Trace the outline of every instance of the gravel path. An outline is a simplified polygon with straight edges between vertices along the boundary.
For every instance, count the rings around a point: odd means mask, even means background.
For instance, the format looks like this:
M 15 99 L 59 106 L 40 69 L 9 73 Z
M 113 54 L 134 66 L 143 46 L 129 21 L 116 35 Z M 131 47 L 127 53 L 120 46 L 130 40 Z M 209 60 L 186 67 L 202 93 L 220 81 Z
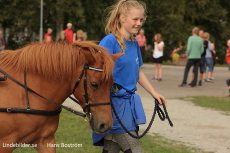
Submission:
M 221 112 L 196 106 L 191 102 L 187 101 L 177 100 L 176 98 L 180 97 L 195 96 L 199 95 L 206 96 L 227 96 L 227 90 L 225 82 L 229 75 L 227 68 L 216 67 L 214 72 L 215 82 L 213 83 L 204 83 L 203 86 L 195 87 L 196 88 L 186 87 L 181 88 L 177 86 L 181 83 L 184 69 L 184 67 L 180 66 L 163 66 L 163 82 L 150 81 L 156 91 L 165 96 L 167 100 L 168 104 L 167 108 L 171 119 L 175 127 L 170 127 L 167 121 L 164 122 L 160 121 L 159 117 L 157 116 L 149 133 L 157 133 L 168 139 L 173 140 L 184 142 L 186 145 L 194 147 L 201 149 L 205 151 L 209 151 L 217 153 L 230 153 L 230 116 L 222 115 Z M 138 84 L 138 89 L 137 93 L 141 96 L 144 107 L 148 121 L 150 121 L 154 105 L 151 96 L 141 88 Z M 144 65 L 142 69 L 148 78 L 151 79 L 153 72 L 153 65 Z M 81 110 L 81 108 L 77 106 L 68 99 L 67 98 L 65 105 L 76 109 Z M 139 128 L 145 129 L 147 125 L 143 125 Z M 188 78 L 188 82 L 190 82 L 192 78 Z M 193 76 L 190 73 L 189 77 Z

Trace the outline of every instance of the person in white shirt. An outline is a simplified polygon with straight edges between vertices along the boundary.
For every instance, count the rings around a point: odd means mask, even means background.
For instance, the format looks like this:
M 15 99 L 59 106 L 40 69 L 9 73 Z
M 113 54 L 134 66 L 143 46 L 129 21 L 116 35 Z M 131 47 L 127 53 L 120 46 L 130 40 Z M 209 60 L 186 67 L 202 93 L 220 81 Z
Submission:
M 163 60 L 163 54 L 164 42 L 162 40 L 162 35 L 158 33 L 159 34 L 154 35 L 154 44 L 153 57 L 154 69 L 155 67 L 154 74 L 154 78 L 153 76 L 152 80 L 162 81 L 162 65 L 161 67 Z

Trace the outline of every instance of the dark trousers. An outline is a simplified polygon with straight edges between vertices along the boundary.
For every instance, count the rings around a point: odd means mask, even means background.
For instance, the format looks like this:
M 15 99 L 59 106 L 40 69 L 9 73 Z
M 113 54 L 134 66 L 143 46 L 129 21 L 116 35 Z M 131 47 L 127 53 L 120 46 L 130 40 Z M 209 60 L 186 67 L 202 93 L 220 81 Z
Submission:
M 227 86 L 230 87 L 230 79 L 228 79 L 227 81 L 226 79 Z
M 187 84 L 187 79 L 189 71 L 192 65 L 193 67 L 194 65 L 194 78 L 191 84 L 194 85 L 196 85 L 198 76 L 198 70 L 200 59 L 188 59 L 184 72 L 184 76 L 182 84 Z
M 145 48 L 145 46 L 141 46 L 143 47 L 140 47 L 142 58 L 143 62 L 146 62 L 145 51 L 146 53 Z

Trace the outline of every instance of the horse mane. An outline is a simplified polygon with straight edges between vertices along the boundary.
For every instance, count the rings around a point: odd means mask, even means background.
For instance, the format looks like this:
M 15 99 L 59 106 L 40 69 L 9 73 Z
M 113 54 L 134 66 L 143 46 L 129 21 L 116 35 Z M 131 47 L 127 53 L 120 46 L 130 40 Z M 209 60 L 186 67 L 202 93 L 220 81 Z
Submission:
M 55 42 L 50 44 L 46 44 L 34 43 L 27 46 L 21 49 L 18 49 L 14 51 L 10 50 L 6 50 L 0 53 L 0 67 L 6 67 L 14 70 L 14 72 L 21 72 L 26 71 L 35 74 L 42 75 L 48 79 L 57 79 L 64 78 L 70 80 L 74 76 L 79 64 L 80 60 L 85 60 L 85 57 L 81 50 L 89 51 L 94 58 L 97 63 L 97 58 L 94 56 L 97 50 L 101 52 L 100 54 L 104 62 L 103 66 L 103 70 L 102 79 L 106 80 L 111 77 L 112 72 L 114 64 L 113 60 L 110 57 L 106 52 L 105 48 L 103 48 L 90 41 L 84 41 L 82 42 L 76 42 L 72 43 L 62 42 Z

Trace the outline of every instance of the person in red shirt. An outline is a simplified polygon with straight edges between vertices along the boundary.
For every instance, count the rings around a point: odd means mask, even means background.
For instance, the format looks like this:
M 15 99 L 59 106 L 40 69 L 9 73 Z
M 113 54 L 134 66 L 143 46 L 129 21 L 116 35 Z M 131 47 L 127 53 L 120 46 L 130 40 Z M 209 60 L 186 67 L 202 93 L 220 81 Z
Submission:
M 229 71 L 230 73 L 230 40 L 228 40 L 227 43 L 227 47 L 228 47 L 226 51 L 226 61 L 228 65 Z M 229 92 L 228 96 L 230 97 L 230 80 L 229 78 L 226 82 L 229 90 Z
M 44 39 L 48 37 L 50 37 L 51 41 L 52 39 L 52 30 L 53 29 L 49 28 L 47 29 L 47 33 L 44 34 Z
M 67 24 L 67 29 L 64 30 L 66 34 L 66 38 L 69 43 L 72 43 L 73 41 L 73 37 L 72 24 L 70 23 Z
M 142 56 L 143 61 L 146 62 L 145 59 L 145 53 L 147 50 L 147 43 L 146 38 L 144 34 L 144 29 L 140 29 L 139 33 L 136 37 L 136 38 L 138 42 L 138 44 L 140 48 Z
M 230 72 L 230 40 L 228 40 L 227 43 L 227 47 L 228 47 L 226 51 L 226 61 L 228 65 L 229 70 Z
M 44 44 L 48 44 L 53 42 L 52 39 L 52 37 L 48 36 L 46 36 L 43 41 Z

